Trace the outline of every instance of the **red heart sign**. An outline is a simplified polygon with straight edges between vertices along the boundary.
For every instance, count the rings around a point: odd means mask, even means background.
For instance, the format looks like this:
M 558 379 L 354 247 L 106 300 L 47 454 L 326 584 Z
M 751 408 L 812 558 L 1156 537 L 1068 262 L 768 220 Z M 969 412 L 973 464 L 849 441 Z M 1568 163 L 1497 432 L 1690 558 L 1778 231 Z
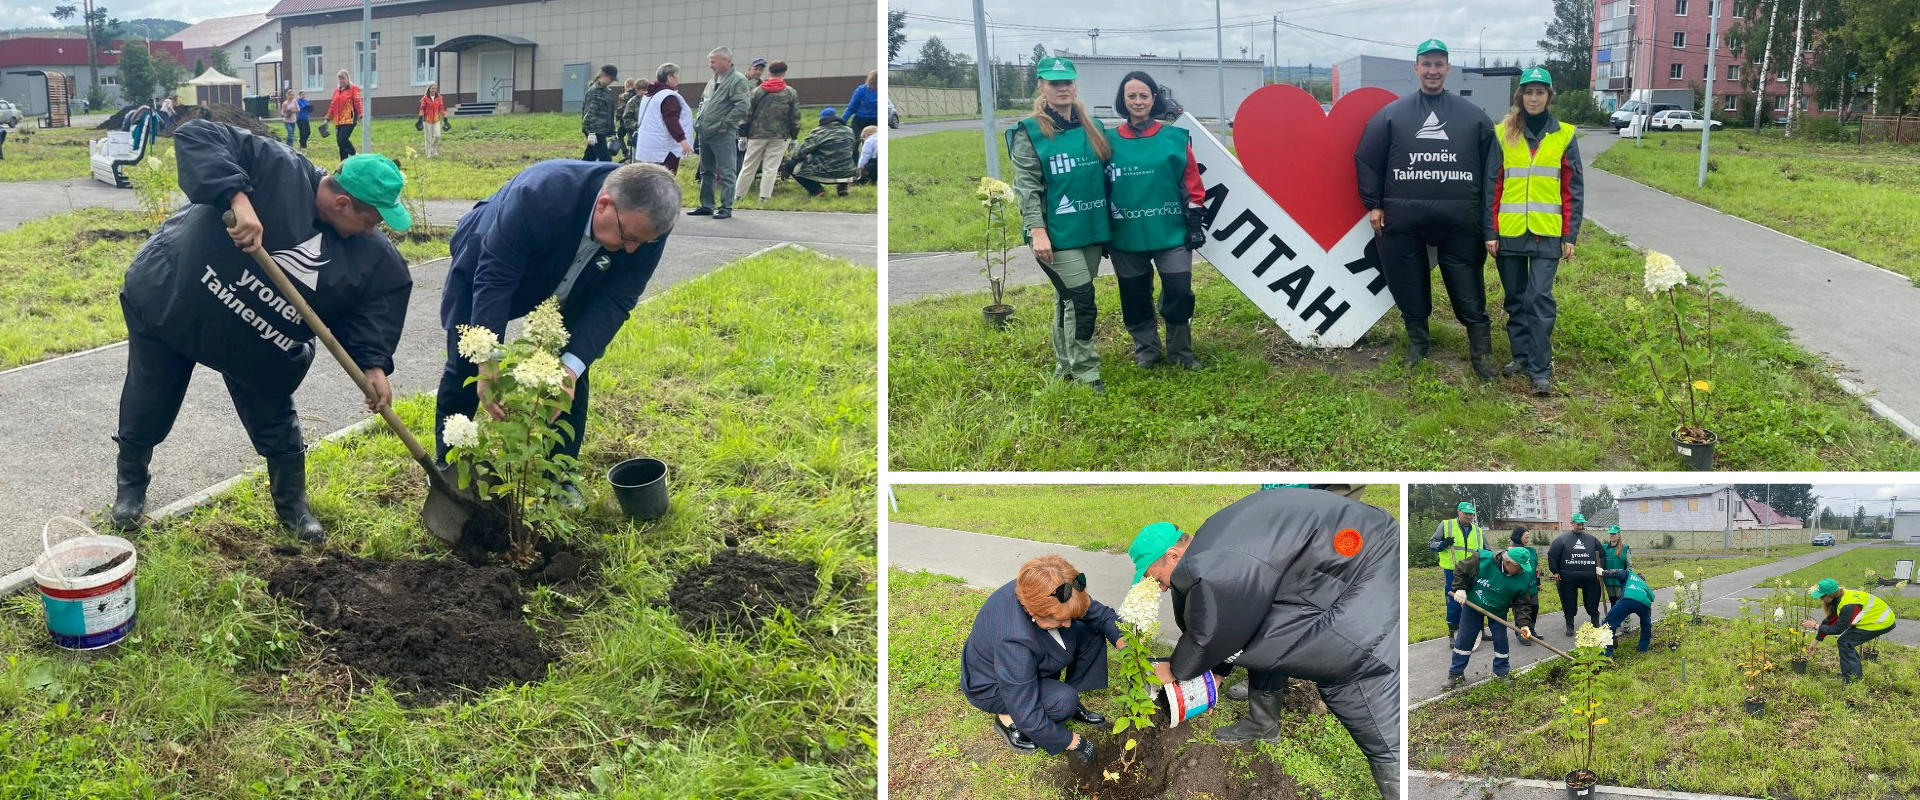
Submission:
M 1380 109 L 1397 98 L 1390 90 L 1370 86 L 1349 92 L 1327 112 L 1322 111 L 1320 102 L 1306 91 L 1292 85 L 1274 84 L 1257 89 L 1239 105 L 1234 122 L 1235 153 L 1246 171 L 1323 249 L 1331 250 L 1367 212 L 1358 196 L 1354 154 L 1366 123 Z

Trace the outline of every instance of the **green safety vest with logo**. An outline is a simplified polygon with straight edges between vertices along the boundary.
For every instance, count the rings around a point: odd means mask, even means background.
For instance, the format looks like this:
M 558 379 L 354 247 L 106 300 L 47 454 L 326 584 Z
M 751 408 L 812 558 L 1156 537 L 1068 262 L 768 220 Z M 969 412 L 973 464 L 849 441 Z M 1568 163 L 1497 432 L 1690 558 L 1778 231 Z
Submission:
M 1042 134 L 1035 118 L 1029 117 L 1020 121 L 1039 158 L 1046 192 L 1045 229 L 1055 251 L 1108 243 L 1111 238 L 1107 203 L 1106 170 L 1094 151 L 1083 127 L 1058 131 L 1051 139 Z M 1085 125 L 1101 126 L 1099 120 L 1088 118 Z
M 1150 252 L 1184 246 L 1186 236 L 1185 178 L 1190 134 L 1184 129 L 1162 123 L 1154 135 L 1137 138 L 1114 136 L 1112 159 L 1107 168 L 1111 209 L 1112 249 L 1133 252 Z
M 1635 600 L 1645 604 L 1651 609 L 1654 604 L 1654 592 L 1639 574 L 1630 572 L 1622 590 L 1622 598 Z
M 1850 604 L 1857 604 L 1862 608 L 1852 622 L 1852 627 L 1867 631 L 1882 630 L 1894 625 L 1895 617 L 1889 606 L 1880 598 L 1867 592 L 1855 590 L 1843 590 L 1838 606 L 1843 607 Z
M 1602 551 L 1604 556 L 1603 569 L 1610 571 L 1628 569 L 1630 565 L 1630 547 L 1624 543 L 1617 549 L 1610 546 L 1604 546 Z M 1609 587 L 1616 587 L 1621 586 L 1621 581 L 1609 578 L 1604 580 L 1604 584 Z
M 1565 152 L 1573 139 L 1573 126 L 1562 123 L 1556 131 L 1543 133 L 1537 149 L 1530 149 L 1522 130 L 1519 145 L 1508 145 L 1503 123 L 1495 125 L 1495 136 L 1503 151 L 1503 181 L 1497 216 L 1497 227 L 1499 236 L 1511 238 L 1528 234 L 1557 237 L 1563 235 L 1561 165 Z
M 1494 616 L 1504 616 L 1516 597 L 1534 592 L 1535 578 L 1531 570 L 1524 569 L 1517 575 L 1507 575 L 1496 561 L 1497 553 L 1482 553 L 1479 557 L 1478 574 L 1473 585 L 1467 588 L 1469 601 Z
M 1444 569 L 1453 569 L 1459 558 L 1469 558 L 1477 556 L 1484 548 L 1484 529 L 1476 524 L 1463 534 L 1457 518 L 1443 521 L 1444 530 L 1453 540 L 1453 544 L 1438 553 L 1439 564 Z

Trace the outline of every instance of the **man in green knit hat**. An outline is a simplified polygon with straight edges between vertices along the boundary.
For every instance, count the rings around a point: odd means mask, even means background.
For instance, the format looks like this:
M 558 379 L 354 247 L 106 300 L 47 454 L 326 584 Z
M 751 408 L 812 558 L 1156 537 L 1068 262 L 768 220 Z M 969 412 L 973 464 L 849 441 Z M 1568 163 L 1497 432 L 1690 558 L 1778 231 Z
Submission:
M 1450 598 L 1464 608 L 1460 625 L 1452 641 L 1453 654 L 1449 670 L 1448 689 L 1465 684 L 1464 674 L 1482 628 L 1491 624 L 1480 611 L 1465 606 L 1470 602 L 1488 614 L 1503 618 L 1509 609 L 1513 611 L 1515 625 L 1523 638 L 1531 638 L 1538 605 L 1534 553 L 1527 547 L 1510 547 L 1505 550 L 1479 553 L 1478 557 L 1459 561 L 1454 568 L 1455 587 Z M 1505 679 L 1510 669 L 1506 626 L 1492 625 L 1493 654 L 1493 675 Z

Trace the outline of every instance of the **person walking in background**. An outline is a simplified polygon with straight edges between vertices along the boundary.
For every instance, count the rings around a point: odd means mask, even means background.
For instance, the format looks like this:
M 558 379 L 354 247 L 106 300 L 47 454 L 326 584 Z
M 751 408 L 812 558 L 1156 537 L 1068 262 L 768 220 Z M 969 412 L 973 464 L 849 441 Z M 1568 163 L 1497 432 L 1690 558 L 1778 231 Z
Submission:
M 1168 107 L 1153 77 L 1138 70 L 1124 76 L 1113 107 L 1124 112 L 1128 121 L 1117 128 L 1108 175 L 1112 238 L 1110 254 L 1118 281 L 1124 324 L 1134 342 L 1134 361 L 1142 370 L 1161 363 L 1163 351 L 1159 330 L 1161 319 L 1166 323 L 1165 359 L 1189 371 L 1203 368 L 1192 352 L 1190 322 L 1195 302 L 1191 286 L 1192 252 L 1206 242 L 1202 223 L 1204 192 L 1187 130 L 1158 122 Z M 1160 274 L 1161 290 L 1158 319 L 1154 307 L 1154 274 Z
M 416 126 L 424 132 L 424 154 L 428 159 L 437 156 L 439 138 L 446 120 L 446 112 L 443 98 L 436 83 L 429 83 L 425 94 L 420 101 Z
M 1070 59 L 1050 57 L 1038 61 L 1034 111 L 1005 132 L 1026 241 L 1056 292 L 1051 338 L 1055 357 L 1054 378 L 1088 385 L 1095 393 L 1104 393 L 1099 357 L 1093 343 L 1097 313 L 1093 282 L 1111 234 L 1104 173 L 1113 153 L 1102 123 L 1088 113 L 1077 93 L 1077 71 Z
M 835 109 L 828 107 L 821 112 L 818 125 L 801 145 L 795 155 L 792 171 L 795 180 L 814 200 L 826 197 L 823 183 L 836 182 L 838 196 L 847 196 L 849 182 L 855 177 L 857 145 L 854 134 L 836 114 Z
M 868 125 L 860 133 L 862 141 L 859 158 L 856 167 L 858 172 L 857 183 L 877 185 L 879 169 L 879 138 L 880 128 L 876 125 Z
M 773 194 L 788 141 L 799 138 L 800 122 L 797 93 L 784 79 L 789 66 L 783 61 L 775 61 L 765 67 L 770 77 L 758 82 L 751 94 L 747 119 L 742 128 L 746 138 L 746 152 L 740 171 L 744 178 L 742 189 L 750 192 L 757 171 L 759 178 L 759 200 L 764 207 Z
M 701 105 L 695 118 L 696 143 L 699 155 L 699 182 L 700 206 L 687 213 L 694 216 L 712 216 L 716 219 L 730 219 L 739 170 L 739 153 L 736 142 L 739 128 L 747 116 L 750 85 L 733 67 L 730 48 L 722 46 L 710 52 L 708 62 L 714 78 L 705 88 Z
M 1440 522 L 1428 543 L 1429 549 L 1437 554 L 1438 562 L 1443 571 L 1444 591 L 1447 597 L 1446 621 L 1451 636 L 1460 626 L 1461 605 L 1453 599 L 1456 588 L 1463 585 L 1456 582 L 1455 568 L 1459 563 L 1475 558 L 1486 548 L 1485 529 L 1475 524 L 1476 508 L 1471 501 L 1460 501 L 1456 508 L 1457 518 Z
M 1591 622 L 1596 626 L 1600 623 L 1599 604 L 1601 582 L 1597 574 L 1602 565 L 1602 545 L 1598 538 L 1586 533 L 1584 515 L 1577 513 L 1572 516 L 1573 529 L 1561 535 L 1549 546 L 1548 557 L 1549 574 L 1556 581 L 1566 625 L 1566 635 L 1571 638 L 1575 635 L 1574 621 L 1577 608 L 1583 604 Z
M 161 129 L 167 129 L 172 127 L 175 117 L 177 108 L 176 95 L 169 94 L 162 100 L 159 110 L 161 117 Z
M 865 82 L 855 89 L 846 106 L 844 116 L 848 122 L 849 128 L 856 131 L 878 122 L 878 70 L 869 73 Z
M 623 127 L 620 145 L 625 152 L 625 160 L 632 163 L 637 157 L 637 134 L 640 128 L 639 112 L 649 88 L 645 81 L 636 79 L 631 90 L 627 94 L 619 109 L 620 123 Z
M 301 102 L 297 99 L 294 91 L 290 89 L 284 93 L 280 108 L 281 117 L 285 131 L 285 142 L 290 147 L 295 147 L 295 132 L 302 114 Z
M 614 131 L 614 106 L 611 91 L 608 87 L 617 77 L 617 66 L 605 63 L 591 80 L 585 94 L 582 105 L 581 128 L 586 140 L 586 145 L 582 160 L 593 162 L 611 162 L 612 142 Z
M 1503 376 L 1527 375 L 1534 396 L 1551 396 L 1551 338 L 1558 310 L 1551 290 L 1560 261 L 1572 257 L 1584 214 L 1583 170 L 1573 126 L 1563 124 L 1548 110 L 1555 95 L 1551 77 L 1546 69 L 1534 66 L 1523 73 L 1509 113 L 1495 128 L 1495 140 L 1503 157 L 1500 165 L 1487 164 L 1481 217 L 1486 250 L 1494 258 L 1502 284 L 1512 359 L 1500 370 Z
M 306 150 L 310 136 L 310 125 L 311 103 L 307 98 L 305 90 L 301 90 L 297 94 L 298 113 L 296 121 L 299 133 L 299 149 Z
M 634 131 L 630 111 L 630 102 L 637 91 L 635 78 L 624 78 L 622 90 L 614 97 L 613 106 L 615 134 L 612 149 L 614 160 L 624 163 L 631 160 L 631 139 Z
M 1095 727 L 1106 724 L 1106 718 L 1084 706 L 1080 695 L 1108 688 L 1108 645 L 1125 646 L 1116 611 L 1088 596 L 1085 575 L 1058 555 L 1044 555 L 1022 563 L 1015 578 L 992 593 L 981 606 L 962 646 L 960 689 L 970 705 L 993 716 L 993 726 L 1010 747 L 1019 752 L 1073 753 L 1084 764 L 1092 764 L 1096 754 L 1093 742 L 1066 727 L 1068 720 Z
M 638 129 L 635 139 L 635 160 L 660 164 L 675 174 L 682 158 L 693 154 L 693 148 L 688 136 L 693 129 L 690 107 L 676 90 L 680 79 L 678 65 L 666 62 L 657 69 L 655 81 L 649 85 L 637 115 Z
M 348 70 L 337 71 L 337 87 L 332 96 L 326 119 L 333 126 L 339 157 L 342 161 L 356 154 L 357 150 L 352 141 L 352 134 L 362 114 L 362 94 L 359 86 L 352 84 Z

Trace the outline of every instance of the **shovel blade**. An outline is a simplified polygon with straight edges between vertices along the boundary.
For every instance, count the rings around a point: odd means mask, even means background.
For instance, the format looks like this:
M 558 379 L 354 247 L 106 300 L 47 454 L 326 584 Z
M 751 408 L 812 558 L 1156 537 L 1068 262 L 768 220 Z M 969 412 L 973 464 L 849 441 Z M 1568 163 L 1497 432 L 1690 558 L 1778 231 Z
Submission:
M 489 512 L 485 502 L 469 490 L 461 489 L 453 476 L 423 460 L 422 465 L 427 472 L 429 492 L 422 511 L 422 522 L 435 537 L 457 548 L 467 545 L 471 526 L 476 516 Z

